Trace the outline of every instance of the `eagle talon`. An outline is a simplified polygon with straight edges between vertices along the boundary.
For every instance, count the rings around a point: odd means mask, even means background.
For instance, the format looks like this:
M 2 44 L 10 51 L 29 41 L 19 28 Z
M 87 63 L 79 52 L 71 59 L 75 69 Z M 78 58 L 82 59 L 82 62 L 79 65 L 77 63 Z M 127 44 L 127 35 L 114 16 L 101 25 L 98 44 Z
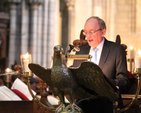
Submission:
M 82 108 L 79 108 L 76 104 L 72 103 L 74 104 L 69 104 L 65 109 L 65 111 L 69 111 L 69 113 L 82 113 L 84 112 L 80 109 Z
M 60 113 L 64 111 L 65 109 L 65 104 L 59 104 L 61 105 L 57 108 L 56 109 L 55 113 Z

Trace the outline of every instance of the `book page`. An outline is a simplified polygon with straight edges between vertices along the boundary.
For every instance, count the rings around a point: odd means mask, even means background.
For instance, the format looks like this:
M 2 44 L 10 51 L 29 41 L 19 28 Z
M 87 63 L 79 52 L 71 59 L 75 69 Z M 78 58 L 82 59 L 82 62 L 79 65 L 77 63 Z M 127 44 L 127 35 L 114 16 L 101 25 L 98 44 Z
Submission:
M 7 87 L 5 86 L 0 86 L 0 99 L 3 100 L 11 100 L 9 101 L 14 100 L 20 100 L 21 102 L 22 99 L 12 91 Z
M 28 89 L 28 86 L 18 78 L 14 81 L 14 82 L 11 88 L 12 89 L 16 89 L 20 91 L 22 93 L 30 100 L 32 100 L 33 99 Z M 32 90 L 33 94 L 36 95 L 36 92 Z
M 7 100 L 11 100 L 9 97 L 2 92 L 0 90 L 0 101 Z

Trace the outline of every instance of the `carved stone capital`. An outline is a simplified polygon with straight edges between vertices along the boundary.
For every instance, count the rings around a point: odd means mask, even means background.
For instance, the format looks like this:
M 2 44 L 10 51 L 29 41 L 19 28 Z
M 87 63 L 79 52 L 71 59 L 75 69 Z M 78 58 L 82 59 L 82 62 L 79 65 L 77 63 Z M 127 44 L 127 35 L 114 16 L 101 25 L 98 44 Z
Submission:
M 26 3 L 33 4 L 38 4 L 39 5 L 43 3 L 45 1 L 43 0 L 25 0 L 28 2 Z
M 68 10 L 72 10 L 74 7 L 74 2 L 76 1 L 72 0 L 65 0 L 65 3 L 68 9 Z
M 14 4 L 20 3 L 23 1 L 21 0 L 6 0 L 7 3 L 16 3 Z

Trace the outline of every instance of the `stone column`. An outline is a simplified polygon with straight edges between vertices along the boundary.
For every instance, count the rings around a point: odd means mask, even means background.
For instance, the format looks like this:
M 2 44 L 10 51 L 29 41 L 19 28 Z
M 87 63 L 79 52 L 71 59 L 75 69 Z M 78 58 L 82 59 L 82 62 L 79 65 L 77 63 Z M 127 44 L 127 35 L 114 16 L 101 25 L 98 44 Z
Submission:
M 37 56 L 37 26 L 38 28 L 37 23 L 37 8 L 38 8 L 37 4 L 31 4 L 31 34 L 30 35 L 31 41 L 30 46 L 31 44 L 31 52 L 32 58 L 32 62 L 37 63 L 37 58 L 36 60 Z
M 22 1 L 21 10 L 21 54 L 25 54 L 25 53 L 29 52 L 28 49 L 28 28 L 29 30 L 28 21 L 29 23 L 28 18 L 28 8 L 26 6 L 25 1 Z
M 75 25 L 74 21 L 75 19 L 75 15 L 73 14 L 75 14 L 74 10 L 75 0 L 65 0 L 65 5 L 67 6 L 68 16 L 68 33 L 67 31 L 68 35 L 67 34 L 68 38 L 67 47 L 69 44 L 73 44 L 73 42 L 75 39 L 75 31 L 74 33 L 75 29 Z M 72 65 L 73 61 L 74 60 L 68 60 L 67 63 L 68 66 Z M 65 47 L 64 49 L 66 49 Z
M 131 6 L 129 7 L 131 8 L 130 11 L 130 16 L 131 20 L 130 21 L 131 26 L 130 30 L 131 28 L 131 33 L 136 33 L 137 29 L 136 31 L 137 23 L 136 25 L 137 19 L 136 18 L 138 17 L 137 14 L 138 9 L 137 11 L 138 7 L 137 8 L 138 4 L 136 4 L 139 3 L 137 0 L 131 0 L 130 3 Z M 137 3 L 136 2 L 137 1 Z
M 38 17 L 37 19 L 38 14 L 37 16 L 38 12 L 38 7 L 41 3 L 42 5 L 43 0 L 28 0 L 26 1 L 30 4 L 31 14 L 31 34 L 29 35 L 30 37 L 30 44 L 31 48 L 30 49 L 32 57 L 32 62 L 37 63 L 37 56 L 38 52 L 37 54 L 38 46 L 38 45 L 37 42 L 38 44 L 37 37 L 37 27 L 38 29 L 37 22 Z
M 111 13 L 110 18 L 110 37 L 109 37 L 111 41 L 115 41 L 117 33 L 116 35 L 115 32 L 115 19 L 116 5 L 116 0 L 111 0 L 111 8 L 110 15 Z
M 56 0 L 49 0 L 49 4 L 48 7 L 49 5 L 48 13 L 49 11 L 48 22 L 48 27 L 47 42 L 47 55 L 46 53 L 47 60 L 47 64 L 46 64 L 48 68 L 49 66 L 50 68 L 53 54 L 53 49 L 56 43 L 55 34 L 57 33 L 56 29 L 57 25 L 56 27 L 57 21 L 56 20 L 57 16 L 56 18 L 57 12 L 59 9 L 59 7 L 57 11 L 56 8 L 57 10 L 57 5 L 58 1 Z
M 111 0 L 107 1 L 107 9 L 108 7 L 107 12 L 107 25 L 109 29 L 107 29 L 107 33 L 105 34 L 108 34 L 107 38 L 112 41 L 115 41 L 117 33 L 116 35 L 115 32 L 115 18 L 116 4 L 116 0 Z
M 43 16 L 42 9 L 42 5 L 40 5 L 38 9 L 37 23 L 37 27 L 38 25 L 37 30 L 37 63 L 41 65 L 43 64 L 41 64 L 42 62 L 42 27 L 43 23 L 42 25 L 43 21 L 42 22 L 43 19 L 42 14 Z
M 65 0 L 66 5 L 68 10 L 68 44 L 72 44 L 75 39 L 74 28 L 75 28 L 74 19 L 75 21 L 74 10 L 74 5 L 75 1 L 73 0 Z
M 102 15 L 102 0 L 96 0 L 92 1 L 94 2 L 94 8 L 93 6 L 94 10 L 94 15 L 100 17 L 101 19 Z
M 11 67 L 15 62 L 16 56 L 16 50 L 15 52 L 16 48 L 15 46 L 16 42 L 15 44 L 16 36 L 16 23 L 17 19 L 16 18 L 17 14 L 16 5 L 17 3 L 21 3 L 21 0 L 7 0 L 8 3 L 10 3 L 10 28 L 9 43 L 9 54 L 8 61 L 9 59 L 8 64 L 8 65 L 10 69 Z
M 43 46 L 42 56 L 43 54 L 42 59 L 42 65 L 43 67 L 47 67 L 47 38 L 48 28 L 47 24 L 48 26 L 48 0 L 45 0 L 44 4 L 43 8 L 44 6 L 43 15 L 43 27 L 42 25 L 43 29 L 42 31 L 44 31 L 42 33 L 43 39 L 42 48 Z
M 136 0 L 136 13 L 135 11 L 136 15 L 136 28 L 137 32 L 141 32 L 141 19 L 140 21 L 141 18 L 141 14 L 140 16 L 141 12 L 141 6 L 140 8 L 141 4 L 141 1 L 140 0 Z M 140 33 L 140 35 L 141 35 L 141 34 Z

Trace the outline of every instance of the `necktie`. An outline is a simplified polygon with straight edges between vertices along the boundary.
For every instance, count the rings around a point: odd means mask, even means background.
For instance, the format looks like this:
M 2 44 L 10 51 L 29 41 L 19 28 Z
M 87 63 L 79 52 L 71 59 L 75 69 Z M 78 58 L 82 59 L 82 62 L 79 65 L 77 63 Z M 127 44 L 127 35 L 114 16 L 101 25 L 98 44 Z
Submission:
M 97 54 L 98 48 L 94 48 L 94 63 L 97 64 Z

